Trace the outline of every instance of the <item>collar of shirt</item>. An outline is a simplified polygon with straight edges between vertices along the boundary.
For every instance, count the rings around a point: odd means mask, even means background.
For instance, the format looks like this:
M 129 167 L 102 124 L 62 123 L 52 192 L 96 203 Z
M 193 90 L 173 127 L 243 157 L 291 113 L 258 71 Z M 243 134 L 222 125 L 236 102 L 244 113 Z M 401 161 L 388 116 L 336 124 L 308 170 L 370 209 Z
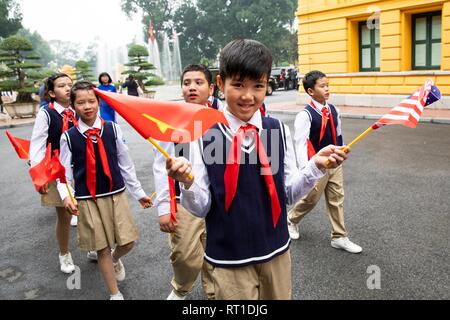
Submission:
M 54 107 L 56 111 L 60 114 L 62 114 L 63 111 L 67 109 L 56 102 L 54 102 Z M 69 106 L 69 110 L 73 111 L 75 115 L 75 112 L 73 108 Z
M 80 119 L 79 119 L 78 123 L 79 131 L 84 134 L 87 130 L 92 129 L 102 129 L 102 126 L 100 118 L 97 115 L 97 117 L 92 127 L 91 127 L 86 124 Z
M 259 109 L 254 113 L 251 119 L 247 122 L 245 122 L 239 119 L 226 109 L 224 112 L 224 114 L 230 126 L 231 130 L 234 134 L 243 126 L 249 124 L 253 125 L 258 128 L 259 135 L 260 133 L 261 135 L 262 127 L 262 117 Z M 250 146 L 254 138 L 249 135 L 245 135 L 242 144 L 246 147 Z
M 315 110 L 317 112 L 321 115 L 322 115 L 322 111 L 321 111 L 324 106 L 328 109 L 329 112 L 330 110 L 328 103 L 326 101 L 325 105 L 322 104 L 311 98 L 311 99 L 315 106 L 315 109 L 314 106 L 312 106 Z
M 239 119 L 230 112 L 227 107 L 227 109 L 225 109 L 224 114 L 230 126 L 232 132 L 235 133 L 238 131 L 241 126 L 246 126 L 244 125 L 249 124 L 253 125 L 258 128 L 258 131 L 261 132 L 262 128 L 262 117 L 260 112 L 259 109 L 254 113 L 251 119 L 247 122 L 245 122 Z

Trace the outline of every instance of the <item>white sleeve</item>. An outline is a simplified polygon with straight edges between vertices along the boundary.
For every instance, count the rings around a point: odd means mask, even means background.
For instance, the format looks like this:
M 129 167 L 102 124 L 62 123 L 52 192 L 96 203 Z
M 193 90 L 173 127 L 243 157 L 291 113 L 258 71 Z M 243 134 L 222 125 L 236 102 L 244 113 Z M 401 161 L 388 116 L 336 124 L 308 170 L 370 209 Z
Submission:
M 342 132 L 341 119 L 341 115 L 339 109 L 335 106 L 336 111 L 337 113 L 337 117 L 338 121 L 336 129 L 336 135 L 339 136 L 337 137 L 342 136 Z M 345 145 L 344 143 L 343 141 L 343 145 Z
M 294 133 L 294 141 L 297 163 L 298 168 L 302 168 L 307 165 L 308 161 L 307 142 L 310 133 L 311 123 L 309 115 L 306 111 L 302 111 L 297 114 L 294 125 L 295 132 Z
M 146 194 L 137 178 L 135 168 L 132 160 L 129 154 L 129 149 L 125 144 L 123 138 L 123 134 L 121 130 L 119 125 L 113 123 L 116 129 L 117 135 L 116 143 L 117 149 L 118 164 L 123 178 L 127 188 L 131 195 L 137 200 L 144 198 Z
M 205 217 L 210 210 L 211 202 L 210 183 L 208 175 L 198 141 L 190 142 L 190 155 L 192 166 L 192 170 L 194 177 L 194 182 L 188 191 L 185 189 L 183 184 L 181 184 L 181 205 L 189 211 L 189 212 L 198 217 Z
M 30 147 L 30 163 L 32 167 L 38 164 L 45 156 L 47 144 L 49 125 L 49 121 L 47 113 L 42 109 L 40 109 L 36 117 L 36 118 L 32 133 Z
M 315 164 L 312 160 L 308 161 L 304 167 L 300 171 L 295 162 L 295 155 L 289 128 L 285 125 L 286 144 L 287 148 L 284 161 L 285 175 L 285 185 L 288 205 L 294 204 L 296 202 L 302 197 L 308 193 L 324 175 L 324 174 Z
M 154 159 L 153 169 L 155 190 L 157 194 L 154 204 L 157 208 L 159 216 L 170 214 L 170 197 L 168 181 L 168 176 L 166 168 L 166 159 L 164 155 L 155 148 L 153 148 L 155 154 Z M 159 142 L 159 145 L 171 155 L 174 156 L 174 143 L 168 142 Z
M 66 134 L 62 134 L 60 141 L 60 154 L 59 156 L 61 164 L 64 165 L 66 178 L 69 189 L 74 197 L 74 191 L 72 187 L 73 181 L 73 173 L 71 164 L 72 162 L 72 153 L 69 147 L 67 139 Z M 59 182 L 59 178 L 57 181 L 57 189 L 59 193 L 62 200 L 64 200 L 69 194 L 66 185 Z

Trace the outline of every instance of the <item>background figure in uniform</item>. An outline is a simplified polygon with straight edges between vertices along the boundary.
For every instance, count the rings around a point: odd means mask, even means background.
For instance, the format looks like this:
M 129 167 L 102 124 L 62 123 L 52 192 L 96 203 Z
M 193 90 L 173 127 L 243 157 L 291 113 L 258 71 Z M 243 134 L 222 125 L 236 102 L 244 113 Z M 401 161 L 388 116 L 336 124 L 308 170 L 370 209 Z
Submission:
M 329 145 L 343 146 L 343 142 L 339 110 L 332 105 L 327 103 L 330 94 L 328 80 L 325 74 L 319 71 L 312 71 L 303 78 L 304 89 L 311 98 L 310 103 L 296 116 L 294 141 L 299 169 L 304 167 L 312 156 L 320 149 Z M 288 214 L 288 227 L 291 239 L 299 239 L 298 223 L 315 207 L 324 192 L 328 215 L 332 226 L 331 241 L 331 246 L 338 249 L 342 249 L 352 253 L 360 253 L 363 249 L 349 240 L 347 236 L 347 232 L 344 221 L 344 194 L 342 165 L 334 169 L 330 169 L 310 193 L 296 204 Z
M 154 167 L 155 189 L 159 191 L 155 203 L 158 209 L 160 229 L 164 232 L 169 232 L 169 243 L 171 251 L 170 258 L 173 270 L 173 277 L 171 282 L 173 289 L 167 300 L 184 300 L 193 288 L 197 277 L 201 272 L 202 287 L 208 299 L 214 299 L 214 287 L 212 281 L 212 267 L 204 259 L 204 249 L 207 235 L 206 231 L 205 220 L 193 215 L 184 208 L 179 202 L 180 190 L 179 183 L 175 181 L 175 187 L 177 194 L 177 211 L 176 215 L 177 223 L 172 222 L 170 211 L 170 198 L 168 184 L 168 176 L 166 170 L 166 158 L 156 150 Z M 181 75 L 181 84 L 183 97 L 186 102 L 208 106 L 214 108 L 209 99 L 214 89 L 211 72 L 206 66 L 194 64 L 186 67 Z M 161 143 L 162 147 L 173 156 L 183 156 L 189 159 L 189 144 Z

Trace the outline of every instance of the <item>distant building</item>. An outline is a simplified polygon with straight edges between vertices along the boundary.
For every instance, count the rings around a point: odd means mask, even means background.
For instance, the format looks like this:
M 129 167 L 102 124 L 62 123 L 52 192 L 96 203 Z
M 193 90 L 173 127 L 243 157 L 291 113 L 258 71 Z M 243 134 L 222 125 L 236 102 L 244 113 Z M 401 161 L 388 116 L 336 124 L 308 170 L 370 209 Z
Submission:
M 300 73 L 304 74 L 312 70 L 319 69 L 328 75 L 332 89 L 332 101 L 339 105 L 368 106 L 377 106 L 388 107 L 399 101 L 399 94 L 402 98 L 411 93 L 423 84 L 425 80 L 431 78 L 440 89 L 443 95 L 448 95 L 444 99 L 445 106 L 450 107 L 450 1 L 438 0 L 300 0 L 297 13 L 299 24 L 298 28 Z M 442 104 L 436 103 L 434 107 L 445 108 Z M 302 95 L 303 103 L 307 99 L 306 95 Z

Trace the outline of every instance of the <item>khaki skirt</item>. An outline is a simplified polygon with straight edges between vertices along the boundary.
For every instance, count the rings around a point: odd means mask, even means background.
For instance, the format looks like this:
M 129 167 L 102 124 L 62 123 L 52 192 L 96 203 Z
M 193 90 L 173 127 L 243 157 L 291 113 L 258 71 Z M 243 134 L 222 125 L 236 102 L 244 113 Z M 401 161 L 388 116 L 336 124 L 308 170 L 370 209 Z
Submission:
M 81 250 L 88 251 L 98 251 L 108 247 L 113 248 L 117 245 L 122 246 L 137 240 L 139 236 L 135 222 L 129 206 L 126 192 L 122 192 L 110 196 L 99 198 L 95 201 L 91 199 L 85 200 L 78 200 L 78 205 L 79 213 L 77 229 L 78 233 L 78 246 Z

